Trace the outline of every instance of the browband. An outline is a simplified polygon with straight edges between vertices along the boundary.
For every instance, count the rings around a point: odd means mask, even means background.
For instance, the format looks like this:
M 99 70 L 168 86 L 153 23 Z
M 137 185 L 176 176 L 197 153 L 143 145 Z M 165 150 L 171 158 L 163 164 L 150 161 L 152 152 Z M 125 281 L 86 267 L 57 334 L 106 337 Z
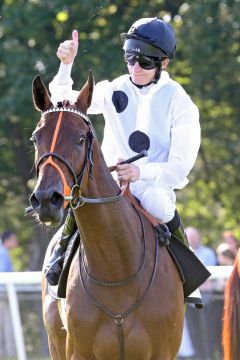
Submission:
M 81 111 L 66 107 L 52 107 L 54 108 L 50 108 L 50 109 L 43 112 L 42 111 L 42 116 L 43 116 L 49 113 L 56 112 L 70 112 L 78 115 L 84 119 L 88 124 L 92 124 L 91 123 L 90 119 L 87 114 L 82 113 Z

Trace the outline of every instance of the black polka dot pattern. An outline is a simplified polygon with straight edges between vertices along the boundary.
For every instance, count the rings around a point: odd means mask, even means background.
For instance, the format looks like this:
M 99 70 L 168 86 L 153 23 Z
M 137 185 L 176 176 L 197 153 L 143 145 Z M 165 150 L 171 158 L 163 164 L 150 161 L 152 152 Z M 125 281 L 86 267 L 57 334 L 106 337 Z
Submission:
M 126 108 L 128 104 L 128 96 L 122 91 L 114 91 L 112 97 L 112 101 L 115 107 L 117 113 L 119 113 L 123 112 Z
M 129 141 L 128 139 L 129 146 L 134 152 L 139 153 L 143 150 L 144 150 L 148 151 L 150 147 L 150 138 L 143 132 L 136 130 L 138 131 L 134 131 L 129 137 Z

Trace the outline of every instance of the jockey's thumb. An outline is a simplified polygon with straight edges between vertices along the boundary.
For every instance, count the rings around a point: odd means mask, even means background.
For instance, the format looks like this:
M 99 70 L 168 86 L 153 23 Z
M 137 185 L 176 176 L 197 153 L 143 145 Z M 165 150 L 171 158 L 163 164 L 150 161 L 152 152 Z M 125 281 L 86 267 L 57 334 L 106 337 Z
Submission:
M 78 47 L 78 31 L 77 30 L 73 30 L 72 34 L 72 38 L 74 45 L 74 46 L 77 51 Z

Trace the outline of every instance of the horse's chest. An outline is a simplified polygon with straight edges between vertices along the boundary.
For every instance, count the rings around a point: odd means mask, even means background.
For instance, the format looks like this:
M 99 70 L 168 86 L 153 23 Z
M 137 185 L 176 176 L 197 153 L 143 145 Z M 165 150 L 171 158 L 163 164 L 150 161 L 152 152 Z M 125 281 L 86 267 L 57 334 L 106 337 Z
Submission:
M 73 306 L 71 306 L 71 310 L 68 314 L 68 329 L 75 353 L 83 359 L 110 360 L 120 360 L 120 349 L 121 345 L 120 328 L 112 318 L 99 309 L 86 298 L 83 295 L 81 301 Z M 121 326 L 123 338 L 125 355 L 124 360 L 128 359 L 149 360 L 153 359 L 156 354 L 159 354 L 160 343 L 165 328 L 162 314 L 157 310 L 153 300 L 149 299 L 143 306 L 125 318 Z
M 115 322 L 113 318 L 97 305 L 102 305 L 113 313 L 120 314 L 128 310 L 142 295 L 147 288 L 149 276 L 146 276 L 145 281 L 141 282 L 141 288 L 134 288 L 129 286 L 127 291 L 115 293 L 118 290 L 105 290 L 101 288 L 97 292 L 96 287 L 92 287 L 88 284 L 88 291 L 94 295 L 99 304 L 94 303 L 92 298 L 81 288 L 73 286 L 69 292 L 67 310 L 68 328 L 69 338 L 75 357 L 80 360 L 87 360 L 91 359 L 102 360 L 120 360 L 120 349 L 121 337 L 119 332 L 120 328 Z M 154 359 L 163 360 L 169 360 L 169 353 L 176 353 L 176 342 L 179 342 L 182 325 L 182 308 L 179 301 L 176 301 L 176 289 L 180 290 L 179 276 L 177 275 L 173 285 L 169 286 L 173 279 L 167 276 L 167 272 L 162 269 L 157 274 L 151 290 L 139 306 L 136 306 L 124 320 L 121 328 L 124 341 L 125 354 L 124 359 L 150 360 Z M 170 303 L 169 298 L 174 300 Z M 174 349 L 170 351 L 173 346 Z
M 123 360 L 130 359 L 146 360 L 150 359 L 149 354 L 151 354 L 151 343 L 149 335 L 141 322 L 137 320 L 133 315 L 126 318 L 120 328 L 113 319 L 103 314 L 86 314 L 84 315 L 80 316 L 77 321 L 72 319 L 69 324 L 69 328 L 70 336 L 74 345 L 74 350 L 76 354 L 84 359 L 109 360 L 120 360 L 121 342 L 124 347 L 125 356 Z M 121 339 L 120 330 L 122 331 L 123 340 Z

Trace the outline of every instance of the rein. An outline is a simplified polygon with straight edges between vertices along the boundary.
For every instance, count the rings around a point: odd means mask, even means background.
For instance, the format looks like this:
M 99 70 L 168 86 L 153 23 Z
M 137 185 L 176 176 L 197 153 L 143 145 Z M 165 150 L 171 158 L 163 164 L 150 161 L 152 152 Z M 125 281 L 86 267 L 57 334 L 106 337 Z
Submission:
M 77 184 L 73 186 L 70 196 L 65 196 L 65 200 L 66 200 L 70 201 L 71 207 L 75 210 L 85 204 L 99 204 L 110 203 L 115 202 L 120 200 L 125 191 L 124 187 L 122 191 L 120 191 L 118 195 L 114 196 L 99 198 L 87 198 L 81 195 L 81 193 L 80 186 Z

